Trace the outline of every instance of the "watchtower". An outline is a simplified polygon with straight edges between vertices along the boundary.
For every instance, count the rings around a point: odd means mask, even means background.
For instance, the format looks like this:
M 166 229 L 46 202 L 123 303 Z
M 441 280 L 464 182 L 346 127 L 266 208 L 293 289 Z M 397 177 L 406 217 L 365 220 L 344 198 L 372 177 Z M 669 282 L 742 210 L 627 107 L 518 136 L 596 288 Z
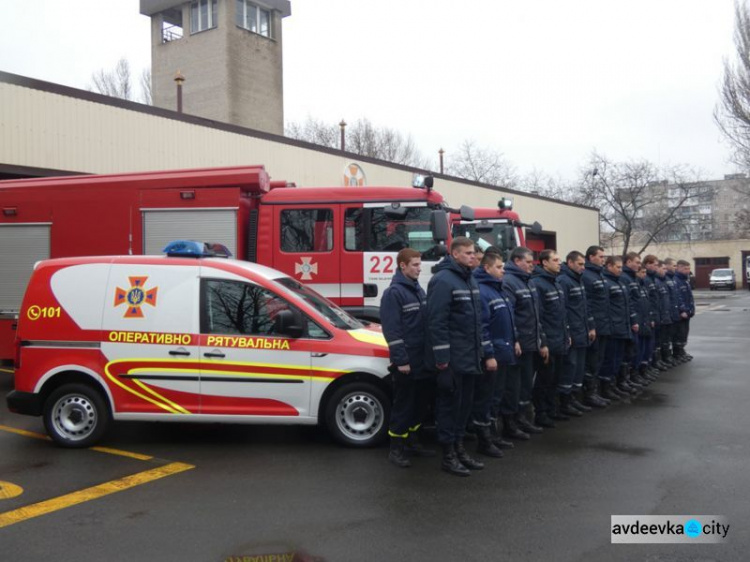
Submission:
M 218 121 L 283 135 L 282 19 L 291 14 L 290 0 L 140 0 L 140 12 L 152 19 L 152 97 L 154 106 L 172 109 L 177 107 L 175 76 L 178 70 L 185 78 L 182 94 L 184 112 Z

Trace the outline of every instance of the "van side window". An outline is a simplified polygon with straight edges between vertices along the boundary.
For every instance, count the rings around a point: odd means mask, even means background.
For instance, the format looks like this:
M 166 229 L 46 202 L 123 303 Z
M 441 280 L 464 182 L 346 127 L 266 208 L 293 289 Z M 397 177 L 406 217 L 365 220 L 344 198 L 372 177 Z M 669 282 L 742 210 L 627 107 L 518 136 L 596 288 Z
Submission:
M 345 249 L 349 251 L 363 251 L 363 209 L 359 208 L 350 208 L 345 211 L 344 239 L 345 243 Z
M 289 303 L 275 294 L 260 286 L 242 282 L 222 280 L 203 279 L 202 287 L 201 332 L 211 334 L 264 335 L 275 335 L 275 318 L 279 311 L 291 309 Z
M 298 209 L 294 210 L 282 210 L 281 215 L 281 249 L 285 252 L 298 253 L 327 252 L 333 250 L 333 213 L 331 209 Z

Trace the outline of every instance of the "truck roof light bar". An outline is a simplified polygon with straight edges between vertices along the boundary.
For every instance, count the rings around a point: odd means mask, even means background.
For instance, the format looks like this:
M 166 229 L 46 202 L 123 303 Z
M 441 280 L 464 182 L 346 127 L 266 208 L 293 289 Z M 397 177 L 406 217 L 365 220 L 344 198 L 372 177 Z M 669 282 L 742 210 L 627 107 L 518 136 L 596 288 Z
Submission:
M 216 257 L 231 258 L 232 254 L 226 246 L 218 243 L 207 243 L 191 240 L 177 240 L 169 243 L 162 251 L 169 257 L 192 257 L 196 258 L 207 257 Z

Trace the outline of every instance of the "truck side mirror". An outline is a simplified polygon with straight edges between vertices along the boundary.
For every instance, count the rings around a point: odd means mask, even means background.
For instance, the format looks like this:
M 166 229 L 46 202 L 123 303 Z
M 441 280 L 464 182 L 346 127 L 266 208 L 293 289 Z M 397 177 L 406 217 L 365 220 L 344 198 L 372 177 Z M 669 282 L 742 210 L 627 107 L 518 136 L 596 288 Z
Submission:
M 460 208 L 460 215 L 462 220 L 467 221 L 471 221 L 475 220 L 475 216 L 474 209 L 471 207 L 463 204 Z
M 304 332 L 304 319 L 301 313 L 296 310 L 280 310 L 276 316 L 274 326 L 274 331 L 276 334 L 283 335 L 296 339 L 302 336 Z
M 537 221 L 536 221 L 532 224 L 531 228 L 531 232 L 536 235 L 541 235 L 542 233 L 543 228 L 541 224 Z
M 445 210 L 432 210 L 430 217 L 430 227 L 433 238 L 436 242 L 445 242 L 448 238 L 448 216 Z

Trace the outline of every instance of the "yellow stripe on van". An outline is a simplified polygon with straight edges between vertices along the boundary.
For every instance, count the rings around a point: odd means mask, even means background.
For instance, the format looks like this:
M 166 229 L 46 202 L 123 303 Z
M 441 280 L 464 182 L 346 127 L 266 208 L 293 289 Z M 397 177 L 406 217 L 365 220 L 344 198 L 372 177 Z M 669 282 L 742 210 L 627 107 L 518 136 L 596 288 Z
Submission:
M 387 343 L 382 333 L 372 331 L 363 329 L 359 329 L 357 330 L 349 330 L 347 333 L 355 339 L 364 343 L 379 345 L 388 348 Z
M 161 400 L 166 404 L 172 407 L 175 411 L 175 413 L 190 414 L 188 410 L 181 406 L 162 396 L 153 389 L 145 384 L 141 381 L 137 379 L 133 379 L 136 384 L 157 398 Z

